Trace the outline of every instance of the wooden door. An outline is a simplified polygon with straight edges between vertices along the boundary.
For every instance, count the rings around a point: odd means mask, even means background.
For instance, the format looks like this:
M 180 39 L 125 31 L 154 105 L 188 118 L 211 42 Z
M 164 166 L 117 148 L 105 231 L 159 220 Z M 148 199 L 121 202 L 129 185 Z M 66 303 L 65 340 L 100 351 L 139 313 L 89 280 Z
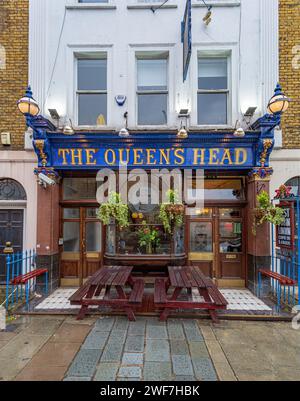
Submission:
M 225 285 L 228 283 L 229 285 L 244 286 L 245 284 L 245 270 L 246 254 L 244 232 L 244 220 L 243 216 L 244 212 L 242 208 L 231 207 L 227 208 L 219 208 L 217 211 L 217 221 L 218 231 L 216 239 L 217 249 L 217 279 Z
M 217 280 L 220 286 L 229 287 L 241 287 L 245 286 L 245 277 L 246 255 L 244 228 L 244 212 L 242 208 L 234 207 L 221 208 L 217 207 L 212 207 L 199 210 L 199 216 L 188 219 L 188 234 L 189 264 L 194 265 L 199 267 L 205 275 Z
M 61 256 L 61 286 L 81 286 L 85 280 L 92 275 L 99 269 L 102 256 L 102 226 L 97 217 L 97 208 L 73 207 L 62 208 L 62 234 L 63 242 Z
M 23 210 L 6 209 L 4 210 L 0 210 L 0 282 L 5 282 L 6 278 L 6 256 L 3 252 L 6 246 L 6 242 L 11 242 L 15 253 L 22 252 L 23 250 L 23 234 L 24 214 Z
M 190 218 L 188 222 L 189 227 L 188 230 L 188 247 L 189 251 L 188 256 L 189 264 L 198 266 L 206 276 L 213 278 L 215 275 L 215 227 L 213 215 L 213 208 L 206 208 L 198 212 L 198 217 Z

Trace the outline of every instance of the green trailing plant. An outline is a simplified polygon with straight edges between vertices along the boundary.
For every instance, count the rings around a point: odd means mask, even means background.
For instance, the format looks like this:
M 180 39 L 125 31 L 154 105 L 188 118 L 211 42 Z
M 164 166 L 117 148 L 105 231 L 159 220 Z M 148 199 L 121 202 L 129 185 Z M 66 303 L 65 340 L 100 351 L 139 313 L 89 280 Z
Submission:
M 179 227 L 183 224 L 184 214 L 184 206 L 181 202 L 180 204 L 179 201 L 177 192 L 173 190 L 169 190 L 166 194 L 168 202 L 162 203 L 160 209 L 159 218 L 163 225 L 166 232 L 170 234 L 172 233 L 175 227 Z
M 143 221 L 138 231 L 139 241 L 139 245 L 141 246 L 145 246 L 148 254 L 152 253 L 152 251 L 153 247 L 157 247 L 158 246 L 160 242 L 159 235 L 159 229 L 157 228 L 152 228 L 145 222 L 147 221 Z
M 275 206 L 271 203 L 269 194 L 265 191 L 263 191 L 257 196 L 258 206 L 254 211 L 253 233 L 256 234 L 257 227 L 258 227 L 267 222 L 268 222 L 276 226 L 281 225 L 284 221 L 284 212 L 282 208 Z
M 109 199 L 107 203 L 103 203 L 99 208 L 98 213 L 98 217 L 104 225 L 108 225 L 111 221 L 111 219 L 114 219 L 121 229 L 129 226 L 129 213 L 128 206 L 122 202 L 121 195 L 115 192 L 111 192 L 109 195 Z

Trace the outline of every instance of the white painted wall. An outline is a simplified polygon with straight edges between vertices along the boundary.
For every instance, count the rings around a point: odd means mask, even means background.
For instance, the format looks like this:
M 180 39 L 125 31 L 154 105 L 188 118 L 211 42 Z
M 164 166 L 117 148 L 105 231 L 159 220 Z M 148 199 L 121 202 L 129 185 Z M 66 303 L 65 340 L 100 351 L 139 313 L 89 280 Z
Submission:
M 232 112 L 230 126 L 234 126 L 236 121 L 249 106 L 258 106 L 258 116 L 264 113 L 278 78 L 278 0 L 215 0 L 206 2 L 214 5 L 212 22 L 207 28 L 202 20 L 207 11 L 200 0 L 193 0 L 193 52 L 188 80 L 183 85 L 182 78 L 182 45 L 180 41 L 181 22 L 184 12 L 186 0 L 170 0 L 167 7 L 154 13 L 149 9 L 135 7 L 142 4 L 135 0 L 113 0 L 106 4 L 79 4 L 77 0 L 30 0 L 30 81 L 35 95 L 41 106 L 42 111 L 46 116 L 48 108 L 56 108 L 61 116 L 66 116 L 76 122 L 74 99 L 74 50 L 108 50 L 108 128 L 117 129 L 123 126 L 123 113 L 129 111 L 129 128 L 136 128 L 135 62 L 134 51 L 142 49 L 168 49 L 170 53 L 169 74 L 170 90 L 169 113 L 169 127 L 178 127 L 177 111 L 182 107 L 187 106 L 192 110 L 191 125 L 196 126 L 197 116 L 196 92 L 197 88 L 197 52 L 205 50 L 225 50 L 232 53 L 231 67 L 232 85 Z M 128 100 L 124 107 L 117 106 L 114 97 L 119 94 L 127 95 Z
M 6 209 L 11 208 L 20 209 L 24 209 L 24 221 L 23 244 L 23 250 L 35 249 L 36 245 L 37 219 L 37 180 L 34 174 L 34 169 L 37 165 L 37 157 L 33 151 L 0 151 L 0 178 L 7 178 L 16 180 L 23 186 L 26 192 L 27 201 L 25 206 L 23 201 L 21 205 L 16 204 L 19 202 L 0 202 L 0 209 Z

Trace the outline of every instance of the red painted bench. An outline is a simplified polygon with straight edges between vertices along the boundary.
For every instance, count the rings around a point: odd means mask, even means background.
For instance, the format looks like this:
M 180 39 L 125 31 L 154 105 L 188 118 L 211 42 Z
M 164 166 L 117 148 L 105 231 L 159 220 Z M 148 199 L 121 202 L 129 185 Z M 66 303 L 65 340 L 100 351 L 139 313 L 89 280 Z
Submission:
M 137 304 L 141 304 L 143 297 L 145 284 L 143 279 L 135 279 L 131 293 L 129 299 L 129 303 Z
M 277 281 L 282 285 L 289 286 L 294 286 L 298 283 L 296 281 L 290 278 L 279 273 L 264 269 L 259 269 L 259 273 L 263 276 L 268 277 Z
M 23 275 L 18 276 L 11 280 L 10 284 L 13 285 L 18 285 L 25 284 L 30 280 L 34 278 L 38 277 L 49 272 L 48 271 L 47 269 L 37 269 Z
M 46 269 L 37 269 L 22 275 L 20 275 L 14 278 L 10 281 L 10 284 L 15 286 L 20 285 L 26 285 L 26 303 L 28 306 L 29 302 L 29 296 L 30 292 L 29 281 L 40 276 L 44 274 L 46 275 L 45 284 L 46 291 L 45 289 L 46 294 L 48 294 L 48 270 Z

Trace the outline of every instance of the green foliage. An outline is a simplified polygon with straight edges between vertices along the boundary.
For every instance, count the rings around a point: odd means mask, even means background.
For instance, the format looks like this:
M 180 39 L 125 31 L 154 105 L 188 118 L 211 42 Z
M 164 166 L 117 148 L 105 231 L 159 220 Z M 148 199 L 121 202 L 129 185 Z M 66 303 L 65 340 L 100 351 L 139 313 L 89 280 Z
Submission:
M 175 227 L 179 227 L 183 224 L 184 214 L 184 207 L 182 203 L 179 203 L 178 196 L 177 192 L 173 190 L 169 190 L 166 195 L 169 202 L 161 204 L 159 218 L 163 224 L 164 228 L 167 233 L 171 234 Z
M 268 222 L 276 226 L 281 225 L 284 221 L 284 211 L 279 207 L 275 206 L 271 203 L 269 194 L 265 191 L 262 191 L 257 197 L 258 204 L 258 208 L 254 209 L 253 233 L 256 234 L 256 230 L 258 226 L 260 226 L 265 223 Z
M 118 224 L 120 228 L 125 228 L 129 226 L 129 213 L 128 206 L 122 202 L 121 195 L 115 192 L 111 192 L 109 195 L 109 202 L 102 204 L 99 208 L 98 213 L 98 217 L 104 225 L 108 225 L 113 218 Z
M 145 246 L 147 249 L 158 246 L 160 242 L 158 229 L 152 229 L 145 221 L 142 222 L 142 226 L 138 231 L 139 241 L 139 245 L 141 246 Z

